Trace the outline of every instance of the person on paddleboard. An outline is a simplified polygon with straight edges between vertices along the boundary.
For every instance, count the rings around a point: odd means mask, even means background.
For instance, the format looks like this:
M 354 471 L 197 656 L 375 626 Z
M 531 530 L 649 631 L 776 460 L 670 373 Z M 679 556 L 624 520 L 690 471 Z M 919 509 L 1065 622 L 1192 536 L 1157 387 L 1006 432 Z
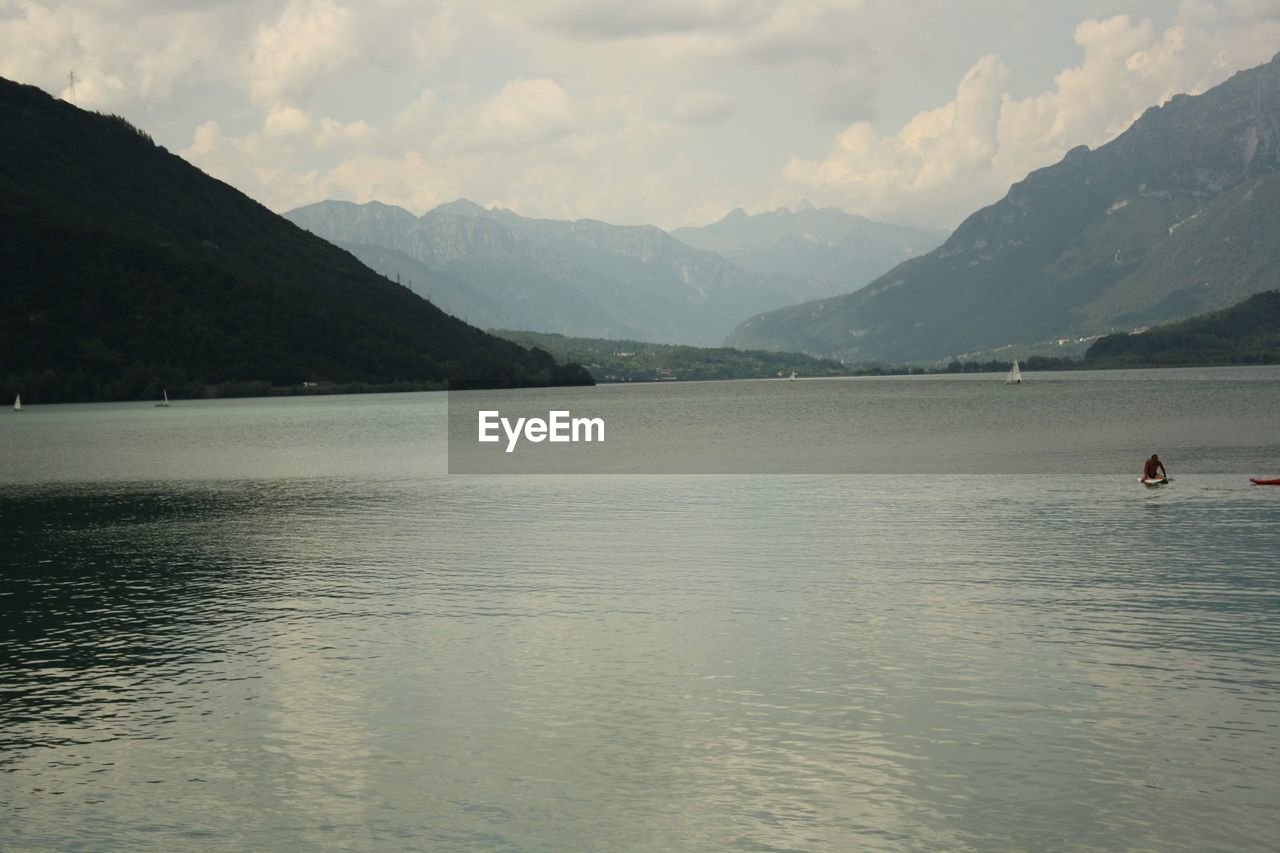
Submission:
M 1167 479 L 1167 474 L 1163 465 L 1157 454 L 1153 454 L 1144 464 L 1143 475 L 1143 479 L 1156 479 L 1158 475 L 1161 479 Z M 1159 475 L 1156 474 L 1159 470 Z

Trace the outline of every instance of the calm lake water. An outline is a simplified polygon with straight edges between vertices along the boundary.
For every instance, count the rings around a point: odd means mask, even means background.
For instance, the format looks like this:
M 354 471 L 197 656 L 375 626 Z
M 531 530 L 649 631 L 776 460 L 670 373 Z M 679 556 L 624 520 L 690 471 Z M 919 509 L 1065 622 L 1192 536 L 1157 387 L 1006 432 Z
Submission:
M 444 394 L 58 406 L 0 416 L 0 849 L 238 849 L 767 850 L 788 849 L 1274 849 L 1280 823 L 1280 487 L 1251 487 L 1246 476 L 1280 476 L 1280 368 L 1034 375 L 1014 390 L 992 377 L 661 384 L 528 393 L 552 402 L 566 392 L 624 419 L 636 412 L 694 475 L 448 475 Z M 804 447 L 795 473 L 716 475 L 746 467 L 729 439 L 719 459 L 684 427 L 720 410 L 773 419 L 782 392 Z M 1135 482 L 1143 458 L 1159 450 L 1175 482 L 1153 490 Z M 824 474 L 819 461 L 857 447 L 862 473 Z M 973 443 L 994 428 L 1022 468 Z M 814 411 L 857 412 L 813 437 Z

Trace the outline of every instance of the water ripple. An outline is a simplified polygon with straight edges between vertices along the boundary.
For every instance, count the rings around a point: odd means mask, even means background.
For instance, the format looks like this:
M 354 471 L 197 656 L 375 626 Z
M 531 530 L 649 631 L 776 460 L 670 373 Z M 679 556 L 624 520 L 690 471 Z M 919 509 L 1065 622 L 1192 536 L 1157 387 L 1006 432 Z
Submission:
M 0 587 L 0 809 L 0 847 L 314 846 L 549 849 L 1264 848 L 1274 840 L 1280 734 L 1279 502 L 1221 481 L 1155 502 L 1114 478 L 1064 478 L 1049 489 L 1028 479 L 958 477 L 946 482 L 893 477 L 321 478 L 6 487 L 0 493 L 7 566 Z

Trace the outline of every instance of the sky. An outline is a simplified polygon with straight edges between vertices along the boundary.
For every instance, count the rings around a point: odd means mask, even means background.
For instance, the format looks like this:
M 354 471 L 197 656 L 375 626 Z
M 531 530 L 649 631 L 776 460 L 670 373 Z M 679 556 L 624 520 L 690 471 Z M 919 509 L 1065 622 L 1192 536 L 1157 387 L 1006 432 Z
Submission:
M 738 207 L 754 212 L 809 202 L 892 222 L 951 228 L 1034 169 L 1051 164 L 1076 145 L 1100 146 L 1126 128 L 1143 110 L 1181 92 L 1196 94 L 1280 52 L 1280 0 L 1057 0 L 646 0 L 642 3 L 580 0 L 359 0 L 105 0 L 71 3 L 0 0 L 0 75 L 72 100 L 87 109 L 122 115 L 190 162 L 279 212 L 326 199 L 397 204 L 417 214 L 460 196 L 528 216 L 675 227 L 707 224 Z

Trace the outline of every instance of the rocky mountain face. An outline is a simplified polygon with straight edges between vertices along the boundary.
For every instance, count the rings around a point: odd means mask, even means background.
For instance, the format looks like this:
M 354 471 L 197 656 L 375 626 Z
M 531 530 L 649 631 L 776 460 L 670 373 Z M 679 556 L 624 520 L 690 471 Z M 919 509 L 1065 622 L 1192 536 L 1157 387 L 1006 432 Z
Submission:
M 329 201 L 292 210 L 284 215 L 302 227 L 345 248 L 388 277 L 399 280 L 453 314 L 487 327 L 528 329 L 584 336 L 717 345 L 741 319 L 761 311 L 838 292 L 831 284 L 813 276 L 784 276 L 747 272 L 714 253 L 686 245 L 652 226 L 617 226 L 593 220 L 566 221 L 524 218 L 506 210 L 486 210 L 464 199 L 439 206 L 418 218 L 403 209 L 375 203 L 361 205 Z
M 1176 320 L 1232 305 L 1254 293 L 1276 287 L 1280 274 L 1280 56 L 1265 65 L 1245 71 L 1200 96 L 1181 95 L 1146 111 L 1128 130 L 1099 149 L 1075 148 L 1058 163 L 1030 174 L 997 203 L 973 214 L 936 250 L 901 264 L 854 294 L 797 305 L 751 318 L 730 335 L 731 345 L 802 351 L 861 361 L 939 360 L 1011 347 L 1052 354 L 1057 342 Z
M 804 202 L 795 210 L 783 208 L 750 216 L 738 208 L 719 221 L 706 226 L 675 229 L 671 234 L 686 244 L 717 253 L 746 270 L 767 275 L 813 276 L 829 283 L 839 294 L 855 291 L 898 264 L 936 248 L 947 237 L 946 232 L 876 222 L 832 208 L 816 208 Z

